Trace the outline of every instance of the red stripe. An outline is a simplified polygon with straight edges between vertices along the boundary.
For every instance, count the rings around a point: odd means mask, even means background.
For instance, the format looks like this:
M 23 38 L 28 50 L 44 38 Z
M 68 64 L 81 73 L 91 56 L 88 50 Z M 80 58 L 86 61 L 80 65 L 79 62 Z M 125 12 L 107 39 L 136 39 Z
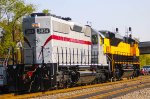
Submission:
M 65 37 L 55 35 L 51 35 L 46 41 L 44 44 L 44 46 L 50 41 L 53 39 L 56 40 L 64 41 L 69 42 L 77 43 L 82 44 L 89 45 L 93 44 L 89 41 L 81 40 Z

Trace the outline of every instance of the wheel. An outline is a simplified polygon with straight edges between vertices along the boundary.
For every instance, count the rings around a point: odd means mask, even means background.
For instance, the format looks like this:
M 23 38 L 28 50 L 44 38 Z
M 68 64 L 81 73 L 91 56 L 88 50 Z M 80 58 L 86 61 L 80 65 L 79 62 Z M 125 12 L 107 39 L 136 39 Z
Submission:
M 9 91 L 8 86 L 1 86 L 0 89 L 0 93 L 5 94 L 3 93 L 8 93 Z

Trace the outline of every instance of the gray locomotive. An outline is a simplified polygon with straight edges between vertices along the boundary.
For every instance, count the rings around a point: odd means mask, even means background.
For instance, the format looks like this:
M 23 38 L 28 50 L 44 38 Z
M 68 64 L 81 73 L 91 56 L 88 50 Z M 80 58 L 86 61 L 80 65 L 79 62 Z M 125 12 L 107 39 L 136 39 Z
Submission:
M 81 25 L 71 21 L 71 18 L 66 17 L 66 18 L 50 14 L 38 13 L 34 13 L 29 16 L 23 19 L 24 44 L 22 49 L 23 53 L 23 64 L 9 65 L 0 65 L 0 86 L 4 87 L 5 85 L 9 91 L 25 91 L 32 92 L 52 89 L 63 88 L 79 85 L 90 84 L 105 82 L 109 80 L 119 80 L 123 77 L 133 77 L 138 76 L 139 68 L 139 62 L 138 58 L 139 54 L 138 46 L 136 41 L 130 37 L 121 37 L 118 33 L 114 33 L 109 31 L 98 31 L 94 29 L 88 25 Z M 128 47 L 124 49 L 119 48 L 122 46 Z

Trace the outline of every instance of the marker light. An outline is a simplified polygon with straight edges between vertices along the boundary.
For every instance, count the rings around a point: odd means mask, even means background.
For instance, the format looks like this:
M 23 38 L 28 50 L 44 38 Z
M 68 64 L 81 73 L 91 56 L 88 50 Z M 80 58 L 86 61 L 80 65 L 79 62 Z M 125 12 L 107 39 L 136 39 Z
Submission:
M 32 23 L 32 27 L 38 27 L 39 29 L 40 25 L 39 23 L 38 23 Z

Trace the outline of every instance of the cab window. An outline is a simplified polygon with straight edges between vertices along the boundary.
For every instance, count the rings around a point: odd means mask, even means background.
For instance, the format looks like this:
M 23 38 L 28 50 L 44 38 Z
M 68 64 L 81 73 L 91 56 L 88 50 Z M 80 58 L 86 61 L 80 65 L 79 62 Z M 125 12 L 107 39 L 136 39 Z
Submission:
M 98 44 L 98 36 L 96 35 L 92 35 L 92 43 L 94 44 Z

